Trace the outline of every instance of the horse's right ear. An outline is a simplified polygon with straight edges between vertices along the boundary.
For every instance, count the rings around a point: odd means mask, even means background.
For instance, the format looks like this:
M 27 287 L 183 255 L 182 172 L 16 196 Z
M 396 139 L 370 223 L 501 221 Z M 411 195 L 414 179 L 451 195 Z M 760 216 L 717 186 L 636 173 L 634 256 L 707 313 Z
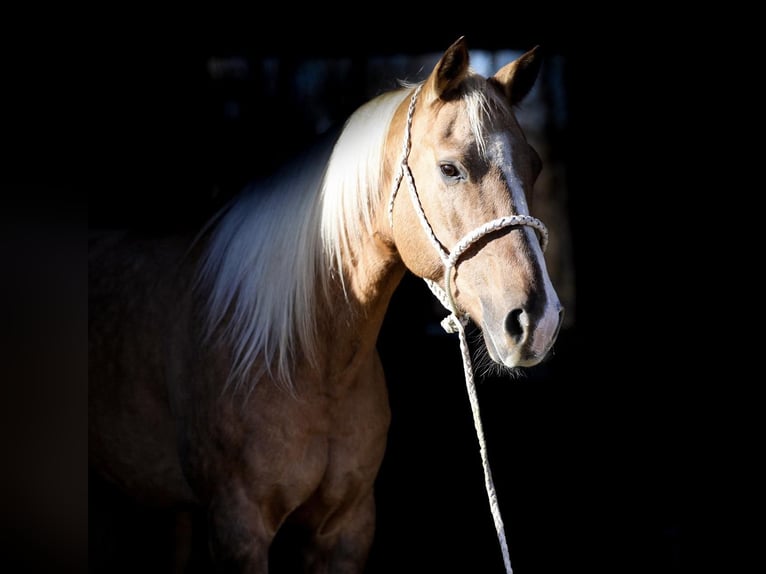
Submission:
M 426 81 L 425 89 L 426 96 L 429 103 L 439 99 L 446 99 L 457 87 L 467 75 L 469 67 L 469 55 L 464 37 L 460 37 L 457 41 L 452 44 L 445 52 L 437 63 Z

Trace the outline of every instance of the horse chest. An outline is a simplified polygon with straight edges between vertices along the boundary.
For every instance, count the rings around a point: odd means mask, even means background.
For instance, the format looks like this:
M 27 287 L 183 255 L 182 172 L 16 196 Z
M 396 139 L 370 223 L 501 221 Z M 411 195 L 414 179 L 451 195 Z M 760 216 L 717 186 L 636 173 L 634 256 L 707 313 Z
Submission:
M 257 466 L 256 473 L 271 475 L 276 480 L 294 481 L 302 476 L 308 484 L 316 485 L 329 475 L 352 472 L 356 469 L 365 467 L 374 445 L 384 438 L 388 422 L 365 409 L 360 409 L 358 400 L 324 397 L 305 402 L 290 400 L 279 409 L 270 408 L 267 412 L 261 412 L 251 421 L 249 437 L 245 449 Z
M 341 423 L 332 411 L 333 403 L 312 402 L 308 403 L 287 400 L 276 409 L 273 400 L 269 409 L 255 410 L 254 415 L 241 422 L 238 433 L 229 437 L 230 443 L 212 454 L 218 463 L 207 467 L 209 494 L 220 498 L 222 490 L 228 493 L 240 491 L 258 508 L 268 528 L 275 529 L 289 516 L 298 521 L 314 525 L 320 524 L 347 500 L 354 498 L 375 480 L 381 456 L 374 456 L 379 448 L 369 448 L 375 437 L 363 437 L 364 433 L 350 433 L 350 425 Z M 221 457 L 222 450 L 229 452 Z

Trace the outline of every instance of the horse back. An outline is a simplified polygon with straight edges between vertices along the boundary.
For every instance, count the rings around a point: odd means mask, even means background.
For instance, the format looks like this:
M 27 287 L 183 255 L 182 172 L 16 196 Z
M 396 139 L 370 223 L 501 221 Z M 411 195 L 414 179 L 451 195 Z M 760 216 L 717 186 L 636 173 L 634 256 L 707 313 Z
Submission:
M 190 275 L 183 261 L 188 242 L 180 238 L 160 239 L 111 232 L 94 234 L 89 239 L 89 457 L 92 468 L 140 500 L 163 505 L 193 501 L 193 496 L 181 470 L 174 421 L 168 393 L 168 365 L 173 365 L 173 355 L 182 352 L 183 341 L 171 341 L 170 335 L 183 319 L 188 300 L 180 286 L 189 285 Z

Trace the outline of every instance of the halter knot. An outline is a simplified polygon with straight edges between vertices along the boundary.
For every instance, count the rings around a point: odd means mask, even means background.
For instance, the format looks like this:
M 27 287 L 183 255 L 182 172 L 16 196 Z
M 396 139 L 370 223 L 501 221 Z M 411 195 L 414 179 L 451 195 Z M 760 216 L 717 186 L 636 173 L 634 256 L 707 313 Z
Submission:
M 469 318 L 467 314 L 462 315 L 458 317 L 453 313 L 451 313 L 440 322 L 440 324 L 445 331 L 450 334 L 454 333 L 458 333 L 460 328 L 458 325 L 467 326 Z

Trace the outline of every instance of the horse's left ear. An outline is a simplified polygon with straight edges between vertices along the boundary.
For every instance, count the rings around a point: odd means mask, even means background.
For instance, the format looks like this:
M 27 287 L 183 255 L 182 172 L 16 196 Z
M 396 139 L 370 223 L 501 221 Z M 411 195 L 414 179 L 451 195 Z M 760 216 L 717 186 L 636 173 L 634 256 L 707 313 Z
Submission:
M 426 92 L 429 103 L 438 99 L 446 99 L 459 85 L 468 73 L 469 67 L 469 54 L 464 37 L 460 37 L 445 52 L 437 63 L 426 81 Z
M 533 86 L 537 78 L 542 63 L 542 59 L 539 53 L 539 46 L 536 46 L 512 62 L 501 68 L 490 80 L 495 83 L 501 88 L 512 105 L 520 103 L 527 95 Z

